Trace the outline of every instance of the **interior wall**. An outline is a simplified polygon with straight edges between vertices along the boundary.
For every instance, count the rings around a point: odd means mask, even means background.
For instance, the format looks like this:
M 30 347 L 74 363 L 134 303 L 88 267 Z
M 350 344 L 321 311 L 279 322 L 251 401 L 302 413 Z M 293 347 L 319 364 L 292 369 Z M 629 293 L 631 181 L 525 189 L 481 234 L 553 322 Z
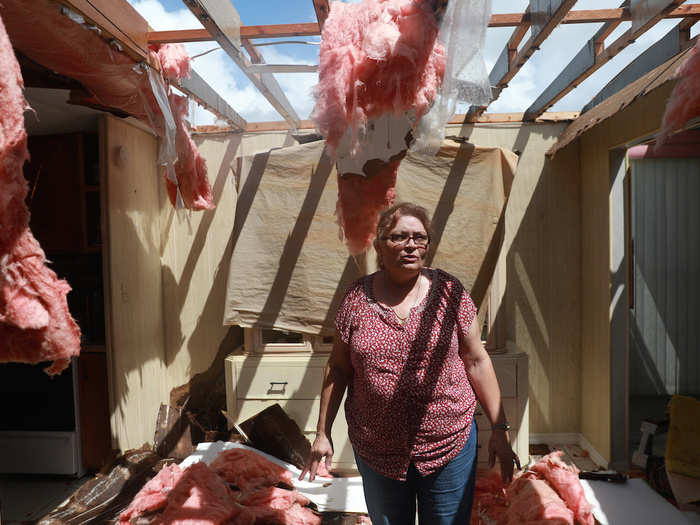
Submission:
M 507 277 L 504 299 L 496 315 L 503 318 L 510 351 L 525 352 L 530 356 L 530 431 L 535 433 L 554 432 L 576 432 L 580 430 L 580 244 L 580 193 L 578 171 L 578 156 L 575 152 L 559 155 L 552 163 L 544 156 L 565 127 L 565 123 L 458 125 L 448 128 L 446 134 L 464 136 L 477 145 L 503 148 L 521 153 L 508 207 L 503 255 Z M 189 293 L 187 318 L 194 319 L 200 312 L 204 312 L 198 322 L 204 323 L 217 333 L 225 331 L 220 325 L 223 289 L 216 288 L 208 298 L 200 292 Z M 205 346 L 197 346 L 197 353 L 181 350 L 188 346 L 189 330 L 183 329 L 177 379 L 172 378 L 173 385 L 184 382 L 187 362 L 194 373 L 207 366 L 216 353 L 215 335 Z M 245 155 L 290 143 L 291 138 L 280 133 L 242 136 L 240 144 L 233 146 L 237 155 Z M 210 173 L 214 173 L 212 162 L 214 151 L 226 148 L 224 136 L 200 136 L 198 142 L 210 165 Z M 218 196 L 218 210 L 226 208 L 226 219 L 219 223 L 223 237 L 232 230 L 235 193 Z M 230 249 L 222 238 L 203 250 L 210 254 L 215 250 L 218 269 L 230 259 Z M 185 244 L 191 244 L 189 230 L 181 224 L 176 235 Z M 168 336 L 168 352 L 174 351 L 177 337 Z M 212 276 L 206 275 L 191 282 L 214 283 Z M 176 249 L 179 259 L 183 261 L 184 253 Z M 181 315 L 179 322 L 184 329 L 186 321 Z M 215 177 L 210 175 L 210 182 L 216 187 Z M 178 264 L 174 262 L 169 266 L 174 269 Z
M 161 242 L 160 251 L 162 270 L 165 337 L 166 345 L 165 362 L 168 391 L 189 381 L 192 376 L 205 371 L 215 362 L 220 363 L 223 371 L 223 358 L 242 342 L 241 330 L 223 326 L 223 311 L 228 270 L 231 257 L 231 239 L 236 207 L 237 181 L 235 176 L 236 158 L 296 143 L 289 133 L 273 133 L 245 134 L 236 133 L 193 135 L 201 155 L 206 159 L 209 179 L 216 206 L 215 210 L 195 212 L 176 211 L 167 198 L 165 185 L 161 183 Z
M 577 432 L 580 427 L 580 306 L 580 192 L 578 174 L 578 156 L 575 151 L 563 152 L 550 162 L 544 155 L 565 127 L 565 123 L 468 124 L 448 128 L 447 135 L 461 135 L 481 146 L 500 147 L 518 152 L 520 157 L 506 217 L 503 259 L 507 280 L 503 301 L 496 315 L 502 318 L 510 351 L 526 352 L 530 357 L 530 432 Z M 167 393 L 220 360 L 240 343 L 240 331 L 222 326 L 225 286 L 231 252 L 230 243 L 236 204 L 235 158 L 296 143 L 289 133 L 272 133 L 195 135 L 194 139 L 207 163 L 216 209 L 192 213 L 173 210 L 165 194 L 164 184 L 160 185 L 160 254 L 165 349 L 162 363 L 164 382 L 161 402 L 168 402 Z M 144 436 L 153 436 L 156 411 L 151 415 L 143 414 Z M 141 446 L 144 442 L 124 442 L 129 446 Z
M 508 351 L 526 352 L 529 357 L 529 421 L 531 433 L 575 432 L 580 431 L 580 295 L 580 207 L 579 160 L 577 150 L 573 149 L 550 160 L 544 155 L 565 127 L 566 123 L 514 123 L 470 126 L 462 131 L 474 143 L 483 146 L 498 146 L 519 152 L 520 157 L 506 215 L 504 247 L 506 282 L 503 301 L 496 316 L 504 322 Z
M 611 273 L 616 269 L 611 267 L 610 198 L 610 151 L 655 133 L 659 127 L 667 99 L 673 86 L 669 83 L 634 102 L 623 110 L 590 130 L 559 153 L 557 157 L 571 149 L 580 150 L 581 180 L 581 242 L 581 292 L 582 306 L 581 329 L 581 374 L 583 379 L 581 394 L 581 431 L 584 436 L 603 457 L 609 460 L 611 456 L 611 364 L 610 337 Z

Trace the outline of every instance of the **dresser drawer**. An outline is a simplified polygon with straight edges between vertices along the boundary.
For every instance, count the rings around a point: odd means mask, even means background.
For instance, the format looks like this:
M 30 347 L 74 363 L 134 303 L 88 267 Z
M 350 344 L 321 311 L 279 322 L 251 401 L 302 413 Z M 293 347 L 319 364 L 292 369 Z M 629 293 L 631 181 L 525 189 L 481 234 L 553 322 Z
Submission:
M 287 399 L 316 399 L 320 398 L 326 359 L 308 358 L 295 359 L 243 358 L 233 360 L 228 364 L 233 368 L 232 377 L 235 388 L 235 398 L 240 399 L 282 400 Z

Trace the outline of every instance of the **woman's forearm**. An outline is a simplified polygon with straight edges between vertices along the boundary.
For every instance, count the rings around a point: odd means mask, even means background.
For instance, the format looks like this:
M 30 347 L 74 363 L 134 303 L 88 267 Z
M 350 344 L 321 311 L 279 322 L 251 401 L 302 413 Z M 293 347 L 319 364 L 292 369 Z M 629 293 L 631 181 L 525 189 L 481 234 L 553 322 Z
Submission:
M 469 360 L 465 360 L 465 368 L 471 384 L 486 416 L 492 425 L 501 424 L 506 423 L 507 419 L 502 406 L 500 389 L 498 383 L 492 363 L 488 355 Z
M 331 429 L 347 386 L 348 380 L 347 372 L 343 368 L 338 366 L 329 360 L 324 373 L 324 380 L 321 394 L 319 416 L 317 426 L 317 433 L 331 436 Z

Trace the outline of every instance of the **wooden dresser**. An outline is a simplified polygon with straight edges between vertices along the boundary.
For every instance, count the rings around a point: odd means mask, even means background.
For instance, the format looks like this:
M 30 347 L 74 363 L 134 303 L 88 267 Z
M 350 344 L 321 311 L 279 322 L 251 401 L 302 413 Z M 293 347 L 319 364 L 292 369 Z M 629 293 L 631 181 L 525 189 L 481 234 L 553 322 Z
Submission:
M 290 344 L 262 344 L 261 333 L 246 329 L 246 345 L 226 358 L 227 411 L 239 423 L 277 402 L 299 426 L 312 442 L 314 438 L 324 369 L 327 360 L 329 345 L 320 338 L 304 338 L 301 342 Z M 512 428 L 510 433 L 514 448 L 524 465 L 528 459 L 528 405 L 527 356 L 523 354 L 499 354 L 492 357 L 502 391 L 504 407 Z M 342 403 L 331 432 L 335 453 L 333 461 L 333 469 L 339 472 L 355 472 L 353 452 L 347 436 L 347 427 Z M 483 467 L 488 459 L 486 444 L 490 435 L 490 426 L 479 407 L 476 414 L 479 427 L 479 461 Z

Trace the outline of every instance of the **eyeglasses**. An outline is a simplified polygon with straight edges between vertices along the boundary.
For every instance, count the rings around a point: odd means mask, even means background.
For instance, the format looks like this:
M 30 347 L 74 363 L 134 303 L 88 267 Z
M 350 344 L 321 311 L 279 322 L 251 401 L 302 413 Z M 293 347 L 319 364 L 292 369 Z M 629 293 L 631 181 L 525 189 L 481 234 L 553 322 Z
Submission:
M 415 233 L 410 235 L 407 233 L 394 233 L 387 236 L 383 237 L 384 240 L 390 240 L 393 244 L 405 246 L 408 243 L 409 239 L 412 239 L 416 247 L 425 248 L 428 244 L 430 240 L 428 236 L 422 233 Z

